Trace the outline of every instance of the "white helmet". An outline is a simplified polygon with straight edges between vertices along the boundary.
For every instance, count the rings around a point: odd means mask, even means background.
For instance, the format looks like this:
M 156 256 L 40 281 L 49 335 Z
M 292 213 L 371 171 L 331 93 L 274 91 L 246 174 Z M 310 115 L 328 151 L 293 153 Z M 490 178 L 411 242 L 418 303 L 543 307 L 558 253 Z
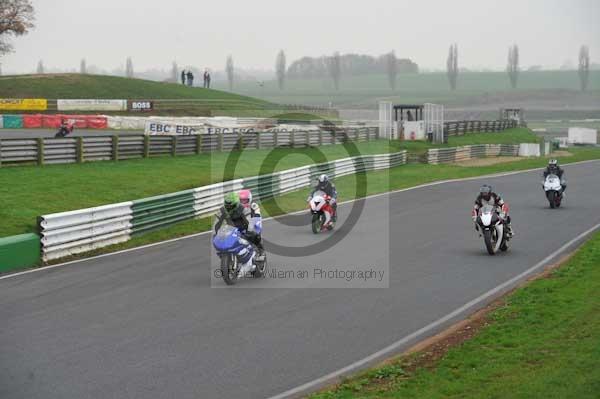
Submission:
M 325 174 L 321 174 L 318 179 L 318 180 L 320 183 L 324 183 L 328 181 L 329 179 L 327 175 Z

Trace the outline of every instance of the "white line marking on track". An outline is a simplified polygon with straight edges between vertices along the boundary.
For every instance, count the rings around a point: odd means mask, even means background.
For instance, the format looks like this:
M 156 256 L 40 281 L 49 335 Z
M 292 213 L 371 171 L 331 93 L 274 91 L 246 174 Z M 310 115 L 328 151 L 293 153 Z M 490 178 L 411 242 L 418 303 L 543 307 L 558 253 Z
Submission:
M 11 278 L 36 272 L 48 270 L 64 266 L 85 262 L 102 258 L 150 248 L 156 246 L 193 238 L 207 234 L 212 230 L 201 232 L 160 242 L 145 245 L 137 247 L 95 256 L 71 261 L 59 264 L 42 267 L 6 275 L 0 276 L 0 280 Z M 507 172 L 463 178 L 444 180 L 427 183 L 420 185 L 382 193 L 375 194 L 360 198 L 337 203 L 343 205 L 354 202 L 407 191 L 430 187 L 443 184 L 482 179 L 493 178 L 509 176 L 539 170 L 543 170 L 544 167 Z M 305 212 L 307 210 L 302 210 L 272 217 L 265 218 L 264 221 L 280 218 Z M 577 165 L 595 162 L 599 162 L 600 160 L 587 160 L 583 161 L 563 164 L 566 165 Z

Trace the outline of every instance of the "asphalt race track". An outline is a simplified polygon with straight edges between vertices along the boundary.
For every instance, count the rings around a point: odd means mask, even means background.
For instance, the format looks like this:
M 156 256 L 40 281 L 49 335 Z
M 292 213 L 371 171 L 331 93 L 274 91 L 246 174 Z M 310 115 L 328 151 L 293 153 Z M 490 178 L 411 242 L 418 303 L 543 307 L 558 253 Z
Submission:
M 0 129 L 0 139 L 36 138 L 42 137 L 53 138 L 59 129 Z M 121 136 L 128 135 L 144 135 L 143 131 L 122 130 L 78 129 L 76 128 L 72 134 L 66 137 L 73 137 L 84 136 L 91 137 L 121 135 Z
M 389 288 L 372 289 L 274 288 L 251 288 L 256 284 L 278 287 L 288 284 L 284 281 L 243 281 L 232 288 L 211 288 L 210 267 L 215 265 L 208 234 L 156 246 L 0 280 L 0 398 L 260 398 L 273 396 L 323 376 L 366 357 L 433 322 L 533 266 L 578 235 L 600 223 L 600 161 L 564 167 L 569 184 L 565 206 L 551 211 L 540 187 L 540 171 L 429 186 L 368 199 L 357 226 L 349 231 L 342 225 L 352 204 L 340 205 L 340 227 L 334 234 L 349 233 L 338 244 L 321 254 L 301 258 L 271 255 L 270 267 L 302 268 L 312 264 L 336 267 L 381 264 L 390 259 Z M 509 252 L 492 257 L 486 254 L 483 242 L 472 229 L 470 206 L 482 181 L 490 182 L 510 203 L 516 237 Z M 265 237 L 297 246 L 324 241 L 328 235 L 313 236 L 308 227 L 290 227 L 275 221 L 265 222 Z M 307 285 L 314 288 L 323 282 L 307 281 Z

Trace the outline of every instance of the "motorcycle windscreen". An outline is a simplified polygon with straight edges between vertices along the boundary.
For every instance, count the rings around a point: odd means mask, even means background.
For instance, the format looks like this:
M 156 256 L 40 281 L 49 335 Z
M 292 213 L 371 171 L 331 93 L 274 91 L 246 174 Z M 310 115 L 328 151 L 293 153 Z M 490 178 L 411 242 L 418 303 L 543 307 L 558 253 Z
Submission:
M 227 225 L 223 225 L 219 230 L 213 238 L 213 245 L 217 251 L 226 252 L 231 250 L 239 245 L 239 237 L 237 229 L 235 227 Z

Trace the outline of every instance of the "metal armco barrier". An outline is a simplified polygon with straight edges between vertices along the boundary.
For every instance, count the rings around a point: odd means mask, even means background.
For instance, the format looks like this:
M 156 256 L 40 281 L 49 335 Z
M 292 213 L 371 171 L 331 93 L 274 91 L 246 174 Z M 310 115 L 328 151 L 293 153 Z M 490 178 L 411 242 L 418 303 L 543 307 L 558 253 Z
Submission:
M 539 156 L 542 152 L 538 151 L 537 153 L 531 150 L 532 147 L 544 146 L 544 143 L 540 144 L 534 143 L 529 143 L 525 144 L 518 144 L 514 145 L 508 144 L 493 144 L 471 145 L 458 147 L 429 149 L 427 153 L 427 164 L 438 164 L 459 162 L 477 158 L 503 156 Z
M 42 258 L 44 262 L 127 241 L 134 235 L 196 217 L 208 216 L 218 210 L 222 203 L 225 194 L 245 188 L 251 189 L 258 200 L 263 200 L 309 186 L 320 173 L 329 173 L 333 178 L 365 171 L 387 169 L 406 163 L 406 150 L 398 153 L 360 156 L 336 160 L 331 162 L 306 166 L 267 175 L 243 178 L 175 193 L 138 200 L 79 210 L 41 216 L 38 221 L 42 250 Z
M 72 137 L 58 139 L 50 138 L 26 139 L 2 139 L 0 143 L 0 166 L 23 163 L 53 164 L 62 163 L 76 163 L 106 160 L 120 160 L 169 155 L 174 156 L 233 150 L 243 148 L 252 149 L 282 147 L 300 147 L 339 144 L 349 141 L 360 142 L 378 139 L 378 129 L 373 127 L 335 129 L 331 131 L 260 132 L 239 134 L 230 133 L 222 134 L 207 134 L 184 136 L 142 136 Z
M 484 120 L 462 121 L 453 121 L 444 123 L 444 134 L 447 136 L 461 135 L 472 132 L 497 132 L 512 128 L 516 128 L 518 125 L 518 121 L 505 119 L 506 120 Z

